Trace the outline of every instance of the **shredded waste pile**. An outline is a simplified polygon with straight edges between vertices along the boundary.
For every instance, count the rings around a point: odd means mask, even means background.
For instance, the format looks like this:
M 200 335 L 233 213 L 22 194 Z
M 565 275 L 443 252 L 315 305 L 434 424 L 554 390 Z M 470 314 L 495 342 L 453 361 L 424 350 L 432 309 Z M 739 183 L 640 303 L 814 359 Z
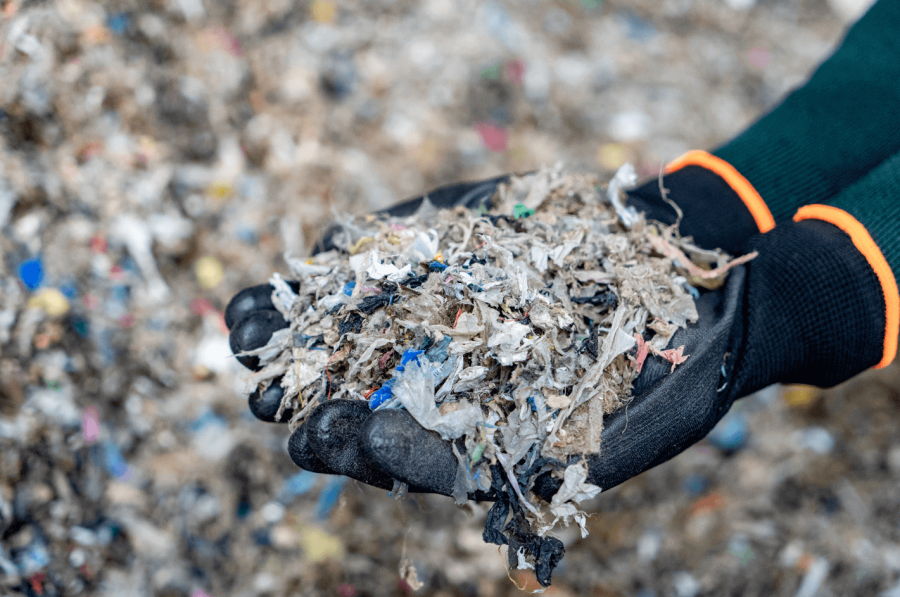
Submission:
M 347 219 L 333 240 L 337 248 L 304 260 L 288 258 L 291 277 L 299 281 L 299 293 L 278 274 L 273 275 L 273 302 L 291 326 L 275 333 L 267 345 L 253 352 L 265 366 L 250 379 L 261 391 L 278 382 L 285 391 L 278 415 L 299 426 L 316 405 L 335 399 L 366 400 L 372 409 L 406 408 L 420 425 L 461 446 L 454 496 L 460 504 L 475 490 L 493 491 L 497 501 L 488 519 L 485 540 L 508 546 L 512 566 L 534 568 L 544 587 L 563 552 L 562 543 L 546 534 L 559 522 L 576 522 L 586 535 L 585 516 L 576 505 L 602 491 L 586 481 L 588 471 L 578 455 L 600 451 L 604 416 L 624 406 L 647 358 L 671 361 L 671 371 L 689 358 L 683 346 L 667 347 L 676 331 L 697 320 L 697 288 L 720 285 L 729 268 L 753 255 L 730 261 L 724 253 L 701 250 L 678 236 L 676 228 L 650 222 L 622 202 L 622 188 L 635 181 L 633 169 L 624 166 L 604 192 L 594 176 L 566 173 L 561 165 L 509 180 L 477 211 L 461 207 L 439 211 L 426 200 L 413 216 L 402 218 L 375 215 Z M 537 476 L 549 470 L 561 477 L 564 485 L 549 504 L 525 496 Z

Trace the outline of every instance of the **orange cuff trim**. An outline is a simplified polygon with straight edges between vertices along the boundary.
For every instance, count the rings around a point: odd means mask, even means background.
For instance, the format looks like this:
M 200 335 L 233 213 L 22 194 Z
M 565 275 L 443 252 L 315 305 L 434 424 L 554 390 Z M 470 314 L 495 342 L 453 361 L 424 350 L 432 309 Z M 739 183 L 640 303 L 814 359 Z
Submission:
M 724 160 L 705 151 L 699 150 L 692 150 L 675 159 L 666 166 L 666 173 L 672 173 L 684 167 L 692 165 L 704 167 L 721 177 L 741 199 L 750 212 L 759 230 L 763 233 L 767 232 L 775 227 L 775 221 L 767 205 L 751 183 L 730 164 Z
M 893 273 L 881 251 L 865 227 L 853 216 L 844 210 L 828 205 L 815 204 L 801 207 L 794 216 L 793 221 L 812 219 L 823 220 L 836 226 L 849 235 L 855 246 L 863 255 L 876 274 L 882 287 L 886 305 L 884 351 L 882 359 L 874 368 L 883 368 L 893 361 L 896 355 L 898 346 L 898 334 L 900 334 L 900 291 Z

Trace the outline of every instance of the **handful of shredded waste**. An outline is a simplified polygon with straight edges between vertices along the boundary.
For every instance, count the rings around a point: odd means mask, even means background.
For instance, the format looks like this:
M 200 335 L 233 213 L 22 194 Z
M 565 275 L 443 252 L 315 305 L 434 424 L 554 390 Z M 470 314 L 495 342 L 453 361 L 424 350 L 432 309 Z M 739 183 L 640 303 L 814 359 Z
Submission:
M 604 416 L 624 406 L 645 359 L 665 358 L 673 369 L 689 358 L 682 347 L 666 348 L 675 332 L 696 319 L 697 286 L 719 286 L 729 268 L 754 256 L 729 261 L 725 253 L 697 249 L 670 227 L 651 222 L 622 203 L 622 189 L 636 180 L 631 166 L 622 167 L 603 193 L 595 176 L 567 173 L 559 165 L 503 183 L 478 212 L 462 207 L 440 211 L 426 200 L 413 216 L 398 219 L 376 214 L 344 221 L 332 241 L 337 248 L 305 260 L 287 257 L 291 277 L 301 281 L 298 294 L 277 273 L 272 277 L 273 303 L 291 325 L 273 335 L 267 346 L 252 352 L 265 366 L 250 379 L 261 390 L 280 378 L 285 393 L 277 417 L 291 417 L 291 426 L 298 426 L 315 406 L 331 399 L 367 400 L 371 409 L 406 408 L 421 425 L 448 440 L 463 440 L 454 496 L 460 504 L 475 490 L 494 491 L 496 502 L 488 517 L 485 540 L 509 546 L 510 565 L 534 569 L 544 587 L 563 552 L 562 543 L 547 534 L 558 521 L 577 523 L 586 536 L 585 515 L 576 505 L 602 491 L 588 482 L 585 464 L 573 456 L 600 451 Z M 548 471 L 561 478 L 564 485 L 549 504 L 525 496 L 537 476 Z

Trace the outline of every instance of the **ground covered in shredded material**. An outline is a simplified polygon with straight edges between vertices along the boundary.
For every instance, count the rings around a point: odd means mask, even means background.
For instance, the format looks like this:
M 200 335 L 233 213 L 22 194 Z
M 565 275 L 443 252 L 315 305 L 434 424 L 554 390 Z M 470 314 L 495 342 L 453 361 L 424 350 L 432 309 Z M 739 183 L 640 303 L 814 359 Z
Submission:
M 406 408 L 419 424 L 448 440 L 465 439 L 453 495 L 460 504 L 475 490 L 491 491 L 493 465 L 504 469 L 530 529 L 537 531 L 536 547 L 522 546 L 527 558 L 541 563 L 541 539 L 558 521 L 577 522 L 586 535 L 586 516 L 575 505 L 600 493 L 601 488 L 586 482 L 587 469 L 575 456 L 599 452 L 604 415 L 618 410 L 630 400 L 632 383 L 648 357 L 670 360 L 672 370 L 689 358 L 682 346 L 668 346 L 676 331 L 697 320 L 695 285 L 719 286 L 730 267 L 754 256 L 729 261 L 721 252 L 700 250 L 678 236 L 676 228 L 649 222 L 622 202 L 623 186 L 635 182 L 634 170 L 626 163 L 604 191 L 596 177 L 566 172 L 561 166 L 510 179 L 477 209 L 437 210 L 427 199 L 410 217 L 371 216 L 346 219 L 331 237 L 335 248 L 308 259 L 287 258 L 291 276 L 300 282 L 298 292 L 277 273 L 272 279 L 274 303 L 291 325 L 275 333 L 267 345 L 251 352 L 265 366 L 249 379 L 261 392 L 274 383 L 285 389 L 278 417 L 289 417 L 297 427 L 317 404 L 336 398 L 367 400 L 371 409 Z M 553 504 L 537 504 L 525 495 L 538 474 L 554 470 L 565 482 Z
M 843 36 L 845 0 L 628 0 L 531 2 L 518 0 L 168 1 L 0 0 L 0 446 L 0 593 L 20 596 L 295 597 L 383 595 L 453 597 L 522 595 L 508 578 L 497 547 L 481 540 L 489 506 L 427 494 L 393 502 L 381 489 L 298 470 L 287 455 L 288 425 L 263 425 L 249 413 L 242 391 L 247 373 L 231 356 L 221 311 L 236 292 L 286 268 L 281 254 L 309 247 L 337 212 L 369 213 L 441 185 L 536 169 L 561 159 L 579 171 L 601 171 L 604 182 L 627 160 L 643 179 L 656 177 L 661 164 L 692 148 L 712 148 L 728 140 L 803 81 Z M 826 391 L 782 387 L 739 401 L 712 435 L 673 460 L 583 503 L 590 535 L 583 539 L 576 524 L 553 531 L 567 549 L 546 594 L 639 597 L 874 595 L 897 590 L 900 573 L 900 399 L 900 370 L 894 365 Z M 539 588 L 532 570 L 510 572 L 518 587 Z

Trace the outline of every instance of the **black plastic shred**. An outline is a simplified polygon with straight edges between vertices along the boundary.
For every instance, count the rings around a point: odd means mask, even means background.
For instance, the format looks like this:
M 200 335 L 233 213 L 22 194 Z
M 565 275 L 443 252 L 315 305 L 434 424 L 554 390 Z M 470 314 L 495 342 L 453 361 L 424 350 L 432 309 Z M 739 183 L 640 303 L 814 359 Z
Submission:
M 571 297 L 571 302 L 578 304 L 586 304 L 614 308 L 618 305 L 618 298 L 614 292 L 607 291 L 605 292 L 600 292 L 592 296 L 582 297 Z
M 377 309 L 392 303 L 392 299 L 396 295 L 383 293 L 381 294 L 366 297 L 357 304 L 357 309 L 362 312 L 368 315 L 373 313 Z
M 518 553 L 521 549 L 535 559 L 536 578 L 543 587 L 548 587 L 551 583 L 552 572 L 564 556 L 565 548 L 561 541 L 552 537 L 541 537 L 534 533 L 525 517 L 517 496 L 505 477 L 502 468 L 494 464 L 491 468 L 491 487 L 495 501 L 488 513 L 483 534 L 483 541 L 498 545 L 509 544 L 509 556 L 510 567 L 515 568 L 518 564 Z M 549 462 L 535 463 L 539 468 Z M 507 523 L 511 509 L 514 514 Z
M 355 312 L 351 313 L 338 324 L 338 333 L 341 338 L 348 333 L 359 333 L 361 329 L 363 321 L 363 317 L 358 313 Z
M 596 328 L 592 328 L 589 334 L 582 342 L 578 349 L 578 353 L 581 354 L 587 351 L 595 360 L 598 358 L 599 350 L 599 335 Z
M 400 284 L 407 287 L 412 288 L 416 288 L 424 284 L 427 280 L 429 273 L 416 276 L 411 276 L 402 281 Z

